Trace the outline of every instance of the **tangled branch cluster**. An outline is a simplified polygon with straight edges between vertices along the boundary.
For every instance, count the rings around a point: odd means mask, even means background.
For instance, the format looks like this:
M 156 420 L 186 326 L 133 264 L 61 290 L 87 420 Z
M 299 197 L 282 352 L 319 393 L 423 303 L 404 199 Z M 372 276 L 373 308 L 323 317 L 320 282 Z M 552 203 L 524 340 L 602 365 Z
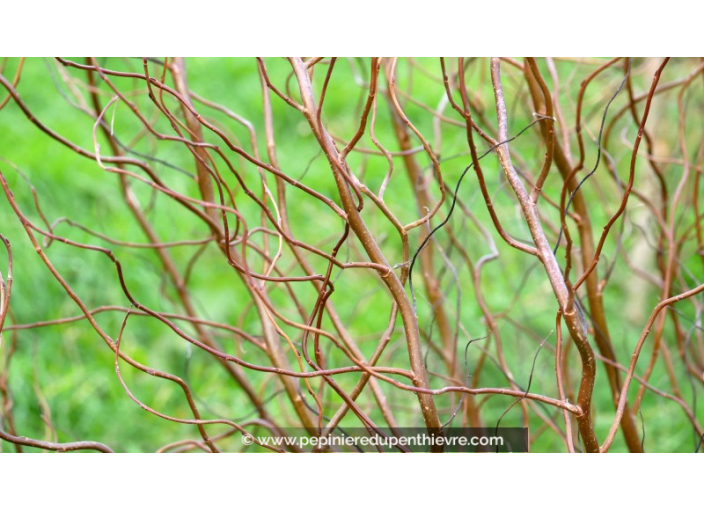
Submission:
M 0 290 L 1 373 L 0 438 L 17 448 L 113 451 L 103 442 L 26 438 L 14 417 L 11 363 L 28 335 L 74 326 L 111 352 L 111 377 L 138 406 L 160 419 L 179 424 L 182 439 L 160 446 L 158 451 L 229 450 L 236 435 L 262 429 L 279 436 L 296 426 L 320 437 L 349 426 L 377 430 L 422 424 L 437 436 L 449 425 L 492 427 L 509 423 L 530 428 L 530 440 L 570 451 L 605 452 L 615 443 L 632 452 L 643 452 L 648 420 L 642 413 L 649 401 L 682 418 L 696 449 L 704 432 L 697 416 L 696 397 L 704 382 L 704 342 L 701 329 L 703 240 L 699 202 L 703 160 L 704 62 L 684 59 L 352 59 L 318 58 L 254 59 L 224 82 L 216 80 L 232 62 L 188 61 L 183 58 L 4 60 L 0 74 L 0 126 L 7 132 L 28 126 L 43 133 L 46 147 L 59 147 L 87 170 L 58 169 L 65 178 L 54 189 L 77 200 L 73 214 L 56 211 L 47 189 L 49 171 L 28 168 L 35 164 L 2 154 L 0 177 L 5 199 L 1 232 L 7 255 Z M 13 268 L 39 256 L 42 280 L 56 283 L 72 304 L 55 309 L 50 300 L 34 299 L 31 312 L 13 304 Z M 61 134 L 22 93 L 28 66 L 35 66 L 53 87 L 52 108 L 69 108 L 79 136 Z M 185 346 L 204 373 L 152 357 L 139 331 L 150 331 L 168 346 Z M 104 222 L 79 205 L 83 178 L 116 217 L 125 230 L 103 231 Z M 226 378 L 238 404 L 214 409 L 208 403 Z M 159 406 L 149 388 L 177 388 L 180 402 Z M 70 270 L 70 259 L 100 268 L 98 282 L 86 282 L 86 272 Z M 12 252 L 28 240 L 36 254 L 18 258 Z M 159 286 L 142 282 L 145 272 L 158 277 Z M 164 381 L 149 387 L 136 373 Z M 22 154 L 53 149 L 22 147 Z

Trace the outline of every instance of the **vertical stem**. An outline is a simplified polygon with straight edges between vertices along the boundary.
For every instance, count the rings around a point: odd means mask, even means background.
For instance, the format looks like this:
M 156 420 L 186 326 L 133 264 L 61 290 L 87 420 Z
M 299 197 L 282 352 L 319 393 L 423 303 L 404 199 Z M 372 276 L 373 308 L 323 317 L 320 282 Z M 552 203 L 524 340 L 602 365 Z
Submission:
M 582 375 L 579 392 L 578 403 L 582 411 L 577 420 L 586 450 L 590 452 L 599 452 L 599 445 L 593 430 L 590 413 L 593 389 L 596 371 L 595 358 L 587 337 L 587 325 L 582 311 L 570 297 L 570 291 L 542 228 L 536 204 L 532 201 L 512 164 L 508 144 L 502 144 L 496 149 L 499 160 L 505 175 L 518 200 L 537 250 L 538 257 L 544 267 L 571 336 L 577 347 L 582 361 Z M 499 141 L 508 140 L 506 106 L 502 88 L 500 73 L 500 60 L 492 57 L 491 66 L 491 73 L 497 111 Z
M 301 59 L 294 57 L 290 61 L 298 82 L 303 104 L 302 112 L 308 121 L 315 136 L 329 161 L 342 203 L 350 226 L 360 241 L 371 261 L 389 268 L 385 274 L 379 275 L 391 293 L 399 308 L 405 330 L 410 364 L 414 377 L 413 384 L 419 388 L 428 389 L 429 385 L 426 368 L 424 364 L 417 319 L 401 282 L 390 266 L 364 221 L 356 206 L 345 176 L 348 170 L 339 153 L 331 136 L 318 121 L 318 109 L 316 105 L 309 76 Z M 442 435 L 441 424 L 432 395 L 426 394 L 417 394 L 426 425 L 432 435 Z
M 609 361 L 617 363 L 616 356 L 609 331 L 598 274 L 596 270 L 586 278 L 586 293 L 594 334 L 594 341 L 600 354 Z M 583 267 L 587 268 L 595 256 L 595 249 L 589 212 L 584 197 L 580 192 L 572 197 L 572 204 L 578 218 L 577 227 L 580 240 L 580 253 Z M 578 185 L 570 162 L 560 143 L 554 143 L 553 159 L 571 195 Z M 637 425 L 634 416 L 628 406 L 622 420 L 622 430 L 629 452 L 643 453 Z M 547 99 L 538 82 L 537 69 L 527 66 L 524 71 L 536 111 L 540 113 L 547 110 Z M 622 384 L 620 374 L 613 364 L 605 362 L 604 366 L 610 385 L 614 406 L 617 406 Z M 552 136 L 545 125 L 541 124 L 541 134 L 546 143 Z

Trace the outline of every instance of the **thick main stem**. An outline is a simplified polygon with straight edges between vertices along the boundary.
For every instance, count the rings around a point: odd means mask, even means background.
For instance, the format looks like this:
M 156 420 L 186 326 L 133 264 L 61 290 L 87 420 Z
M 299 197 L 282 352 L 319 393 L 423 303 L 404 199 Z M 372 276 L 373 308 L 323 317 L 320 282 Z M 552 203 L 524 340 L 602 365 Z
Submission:
M 414 377 L 413 384 L 419 388 L 428 389 L 429 385 L 426 368 L 424 364 L 419 331 L 416 316 L 403 286 L 386 259 L 357 209 L 345 175 L 348 171 L 343 162 L 331 136 L 318 121 L 318 113 L 309 76 L 304 63 L 298 58 L 293 57 L 290 61 L 297 79 L 303 103 L 302 111 L 326 156 L 330 164 L 347 219 L 350 226 L 360 241 L 371 261 L 389 268 L 386 273 L 380 275 L 399 307 L 406 336 L 410 364 Z M 442 425 L 432 396 L 427 394 L 417 394 L 426 425 L 432 434 L 441 434 Z
M 540 260 L 545 269 L 547 275 L 571 336 L 577 347 L 582 361 L 582 375 L 579 392 L 578 403 L 582 411 L 577 420 L 586 451 L 591 452 L 599 452 L 599 445 L 592 426 L 590 412 L 596 369 L 594 354 L 588 341 L 587 325 L 582 311 L 570 297 L 567 283 L 564 278 L 543 230 L 538 213 L 537 206 L 531 199 L 512 164 L 508 144 L 504 143 L 496 149 L 499 160 L 505 175 L 518 200 L 532 237 Z M 508 139 L 506 106 L 502 88 L 500 73 L 500 60 L 492 57 L 491 72 L 497 110 L 498 128 L 498 137 L 500 142 Z
M 554 143 L 553 160 L 563 179 L 570 179 L 566 184 L 572 198 L 572 204 L 579 219 L 577 225 L 580 242 L 580 250 L 583 267 L 587 268 L 596 255 L 589 212 L 582 193 L 572 194 L 577 186 L 577 180 L 572 176 L 572 167 L 560 143 Z M 617 362 L 607 323 L 602 294 L 599 284 L 596 268 L 585 281 L 587 299 L 594 331 L 594 340 L 598 350 L 603 357 L 612 362 Z M 642 453 L 642 447 L 635 418 L 628 406 L 622 418 L 622 430 L 629 452 Z M 525 74 L 536 112 L 548 114 L 547 104 L 551 99 L 541 89 L 532 67 L 526 65 Z M 621 390 L 622 383 L 620 374 L 613 364 L 606 362 L 604 366 L 611 389 L 614 405 L 617 405 Z M 547 144 L 552 137 L 546 125 L 541 124 L 541 135 Z

